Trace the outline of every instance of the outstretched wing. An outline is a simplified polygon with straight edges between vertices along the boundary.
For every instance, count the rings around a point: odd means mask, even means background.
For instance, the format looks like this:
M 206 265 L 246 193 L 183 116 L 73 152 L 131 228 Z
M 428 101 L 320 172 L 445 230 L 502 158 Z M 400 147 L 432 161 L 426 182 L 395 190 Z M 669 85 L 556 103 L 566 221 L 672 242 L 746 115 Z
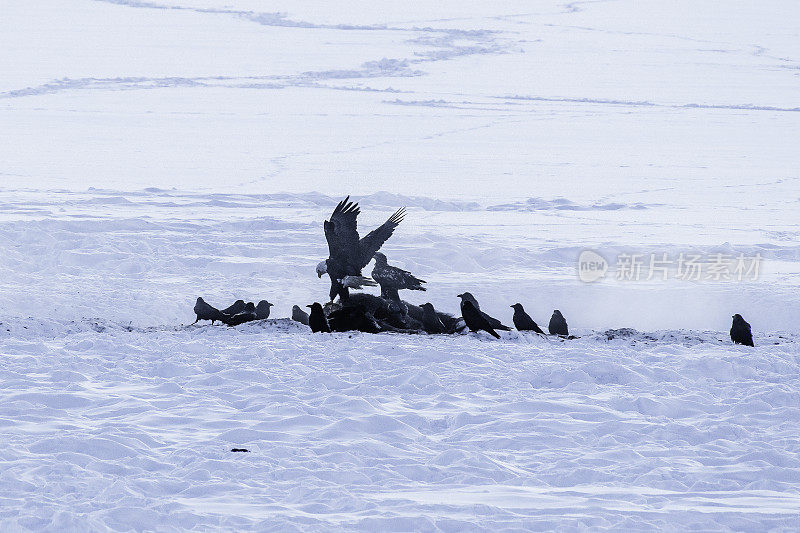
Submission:
M 343 266 L 345 265 L 359 269 L 359 236 L 357 230 L 357 217 L 360 211 L 357 203 L 349 202 L 349 196 L 335 207 L 329 221 L 324 221 L 324 229 L 331 259 Z
M 405 214 L 405 208 L 401 208 L 394 213 L 386 222 L 368 234 L 359 241 L 360 259 L 360 268 L 365 267 L 385 242 L 393 233 L 394 230 L 404 218 Z

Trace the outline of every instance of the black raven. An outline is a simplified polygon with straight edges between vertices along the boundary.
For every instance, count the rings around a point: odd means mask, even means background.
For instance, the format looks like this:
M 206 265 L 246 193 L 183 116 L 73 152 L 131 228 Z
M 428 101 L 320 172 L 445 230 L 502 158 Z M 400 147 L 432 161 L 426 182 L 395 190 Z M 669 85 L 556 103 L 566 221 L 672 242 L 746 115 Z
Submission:
M 400 301 L 398 291 L 402 289 L 424 291 L 427 289 L 421 285 L 427 282 L 414 276 L 409 272 L 394 266 L 388 265 L 387 258 L 383 253 L 378 252 L 374 254 L 375 265 L 372 271 L 372 278 L 381 286 L 381 297 L 396 301 Z
M 748 346 L 754 346 L 750 324 L 746 322 L 740 314 L 736 314 L 732 317 L 733 319 L 732 326 L 730 330 L 730 336 L 733 342 L 737 344 L 742 344 Z
M 256 308 L 254 302 L 248 302 L 242 311 L 233 315 L 226 315 L 223 321 L 229 326 L 234 326 L 242 324 L 246 322 L 252 321 L 257 319 Z
M 469 301 L 475 308 L 487 321 L 493 329 L 506 331 L 510 331 L 510 328 L 504 325 L 498 320 L 492 317 L 480 310 L 480 305 L 472 294 L 468 292 L 456 295 L 461 298 L 461 305 L 462 317 L 465 302 Z
M 195 305 L 193 309 L 197 318 L 195 323 L 201 320 L 209 320 L 213 323 L 218 320 L 220 321 L 224 318 L 220 311 L 204 301 L 202 297 L 198 297 Z
M 422 318 L 423 329 L 430 334 L 436 334 L 445 333 L 445 328 L 442 322 L 431 303 L 426 303 L 421 306 L 423 310 L 423 320 Z
M 517 303 L 511 306 L 514 309 L 513 322 L 518 331 L 533 331 L 537 333 L 543 334 L 543 332 L 536 322 L 526 313 L 521 303 Z
M 486 331 L 496 338 L 500 338 L 499 334 L 493 329 L 489 322 L 470 300 L 462 300 L 461 309 L 464 320 L 467 326 L 471 331 L 476 332 L 482 330 Z
M 255 309 L 256 315 L 258 320 L 261 320 L 269 318 L 270 312 L 270 308 L 275 305 L 265 300 L 261 300 L 256 306 Z
M 312 332 L 323 332 L 330 333 L 331 331 L 326 317 L 322 307 L 317 301 L 312 304 L 306 306 L 310 308 L 309 323 Z
M 226 315 L 232 316 L 241 312 L 245 310 L 246 303 L 242 300 L 236 300 L 231 306 L 227 308 L 222 310 L 221 312 Z
M 349 202 L 349 196 L 335 207 L 329 221 L 324 222 L 324 230 L 329 249 L 329 258 L 317 265 L 318 278 L 327 272 L 331 281 L 330 298 L 332 302 L 338 294 L 343 303 L 349 296 L 349 288 L 357 289 L 374 282 L 362 276 L 361 272 L 403 219 L 405 212 L 404 208 L 399 209 L 383 224 L 360 239 L 357 229 L 357 217 L 360 211 L 357 203 Z
M 292 320 L 300 323 L 305 325 L 309 325 L 309 315 L 305 312 L 297 305 L 293 305 L 292 310 Z
M 569 335 L 567 322 L 559 310 L 554 310 L 550 320 L 548 328 L 550 334 L 567 336 Z

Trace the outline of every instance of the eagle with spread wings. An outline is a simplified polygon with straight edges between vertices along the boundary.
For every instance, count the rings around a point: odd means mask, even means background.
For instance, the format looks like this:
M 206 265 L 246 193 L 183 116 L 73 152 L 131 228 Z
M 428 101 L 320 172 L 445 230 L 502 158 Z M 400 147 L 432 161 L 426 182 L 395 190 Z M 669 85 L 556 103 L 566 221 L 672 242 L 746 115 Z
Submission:
M 390 236 L 405 216 L 405 208 L 398 209 L 386 222 L 360 239 L 357 229 L 357 217 L 361 211 L 358 204 L 350 201 L 348 196 L 336 206 L 329 220 L 324 222 L 324 230 L 329 249 L 329 258 L 319 263 L 316 269 L 319 278 L 326 272 L 331 280 L 330 298 L 332 302 L 338 294 L 343 303 L 349 298 L 349 288 L 359 289 L 365 286 L 374 286 L 375 282 L 363 276 L 362 271 Z

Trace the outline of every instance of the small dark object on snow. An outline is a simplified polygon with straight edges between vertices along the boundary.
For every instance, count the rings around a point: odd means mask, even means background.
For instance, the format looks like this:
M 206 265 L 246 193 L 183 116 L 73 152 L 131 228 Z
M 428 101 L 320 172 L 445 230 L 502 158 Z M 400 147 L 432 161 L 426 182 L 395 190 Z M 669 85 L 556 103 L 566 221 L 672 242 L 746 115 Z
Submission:
M 201 320 L 209 320 L 213 323 L 218 320 L 221 321 L 223 318 L 221 311 L 220 311 L 204 301 L 202 297 L 198 297 L 193 310 L 197 317 L 195 323 Z
M 310 308 L 309 322 L 308 323 L 313 333 L 320 332 L 330 333 L 331 330 L 321 304 L 315 301 L 313 304 L 306 306 Z
M 300 323 L 305 325 L 309 325 L 309 315 L 298 306 L 293 304 L 292 311 L 292 320 Z
M 613 340 L 617 338 L 627 338 L 632 337 L 639 334 L 639 332 L 632 328 L 620 328 L 616 329 L 609 329 L 602 333 L 606 338 L 606 340 Z M 645 336 L 645 340 L 652 340 L 646 336 Z
M 422 319 L 423 329 L 429 334 L 438 334 L 445 333 L 445 328 L 431 303 L 426 303 L 421 306 L 423 310 L 423 321 Z
M 274 305 L 265 300 L 261 300 L 255 308 L 256 316 L 257 320 L 261 320 L 269 318 L 270 312 L 270 307 Z
M 732 326 L 730 330 L 730 337 L 734 343 L 754 347 L 750 324 L 746 322 L 740 314 L 736 314 L 732 317 L 733 319 Z
M 223 314 L 232 316 L 240 313 L 245 310 L 245 302 L 242 300 L 236 300 L 231 306 L 225 309 L 221 310 Z
M 427 289 L 421 285 L 427 282 L 414 276 L 408 271 L 389 265 L 386 256 L 382 253 L 378 252 L 374 254 L 375 266 L 372 271 L 372 278 L 381 286 L 381 297 L 396 301 L 400 301 L 398 291 L 404 289 L 422 291 Z
M 231 452 L 249 452 L 249 450 L 248 449 L 240 448 L 233 448 L 232 447 Z
M 502 324 L 498 319 L 494 318 L 480 310 L 480 306 L 475 297 L 470 292 L 465 292 L 456 296 L 461 297 L 461 305 L 462 317 L 463 315 L 465 301 L 469 301 L 473 306 L 483 317 L 493 329 L 497 330 L 510 331 L 510 328 Z
M 463 300 L 461 306 L 462 315 L 467 326 L 470 330 L 476 332 L 482 330 L 486 331 L 496 338 L 500 338 L 499 334 L 493 329 L 489 322 L 470 300 Z
M 224 321 L 229 326 L 236 326 L 257 319 L 255 304 L 252 302 L 247 302 L 243 311 L 232 316 L 227 316 Z
M 565 319 L 559 310 L 554 310 L 553 314 L 551 317 L 548 328 L 550 334 L 557 335 L 569 336 L 568 327 L 567 323 Z
M 514 309 L 513 322 L 517 331 L 533 331 L 540 334 L 544 333 L 538 325 L 525 311 L 521 303 L 517 303 L 511 306 Z

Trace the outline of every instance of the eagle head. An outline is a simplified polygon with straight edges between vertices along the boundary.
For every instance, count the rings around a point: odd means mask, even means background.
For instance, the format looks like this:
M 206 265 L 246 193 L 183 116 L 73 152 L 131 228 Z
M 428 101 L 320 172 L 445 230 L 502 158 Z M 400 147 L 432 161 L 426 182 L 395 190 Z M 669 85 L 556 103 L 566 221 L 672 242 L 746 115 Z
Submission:
M 324 274 L 328 272 L 327 264 L 327 260 L 325 260 L 321 262 L 316 266 L 316 274 L 317 272 L 319 279 Z

